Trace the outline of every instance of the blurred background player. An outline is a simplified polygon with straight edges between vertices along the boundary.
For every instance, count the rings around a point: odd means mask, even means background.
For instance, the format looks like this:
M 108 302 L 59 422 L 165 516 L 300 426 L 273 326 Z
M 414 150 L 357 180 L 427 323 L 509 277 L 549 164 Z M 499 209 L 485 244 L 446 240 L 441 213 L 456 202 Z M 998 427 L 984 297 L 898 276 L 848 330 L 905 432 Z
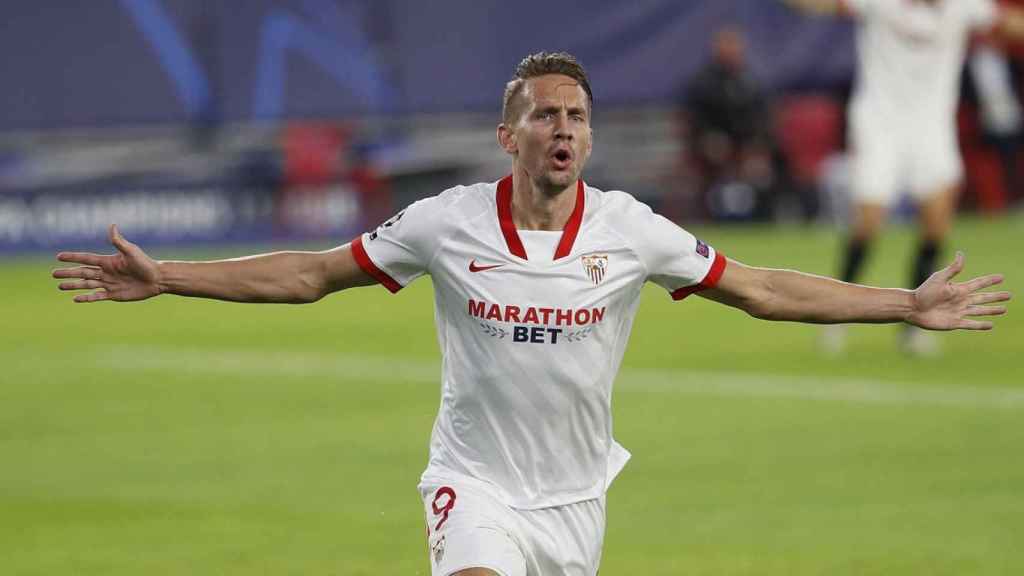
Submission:
M 957 140 L 956 115 L 961 73 L 971 32 L 995 32 L 1019 38 L 1024 30 L 1024 17 L 1019 9 L 998 6 L 990 0 L 784 0 L 790 5 L 810 12 L 852 17 L 857 23 L 858 69 L 854 91 L 848 108 L 849 146 L 851 154 L 853 211 L 851 229 L 843 251 L 840 279 L 853 283 L 859 278 L 872 245 L 897 195 L 906 189 L 916 205 L 920 229 L 918 250 L 911 266 L 909 285 L 917 285 L 932 273 L 950 228 L 964 171 Z M 937 344 L 929 334 L 907 327 L 901 341 L 907 353 L 930 354 L 937 352 Z M 822 345 L 831 352 L 842 351 L 845 335 L 841 326 L 827 328 Z
M 965 143 L 964 152 L 965 164 L 969 154 L 975 154 L 974 161 L 981 160 L 990 167 L 988 173 L 995 175 L 985 179 L 980 179 L 977 194 L 977 209 L 988 214 L 994 214 L 1004 210 L 1020 192 L 1020 182 L 1017 158 L 1020 148 L 1021 132 L 1024 127 L 1024 113 L 1014 85 L 1015 81 L 1013 65 L 1006 51 L 1011 47 L 998 45 L 994 42 L 980 42 L 971 52 L 967 65 L 969 82 L 965 83 L 965 99 L 972 97 L 977 112 L 973 122 L 962 128 L 968 139 L 973 135 L 977 141 L 973 148 L 970 141 Z
M 712 39 L 710 58 L 687 83 L 682 93 L 682 114 L 683 132 L 691 144 L 684 168 L 696 189 L 692 195 L 701 200 L 704 208 L 715 218 L 767 220 L 771 218 L 773 202 L 784 168 L 774 139 L 773 110 L 769 91 L 750 70 L 746 54 L 746 41 L 740 28 L 729 25 L 717 30 Z

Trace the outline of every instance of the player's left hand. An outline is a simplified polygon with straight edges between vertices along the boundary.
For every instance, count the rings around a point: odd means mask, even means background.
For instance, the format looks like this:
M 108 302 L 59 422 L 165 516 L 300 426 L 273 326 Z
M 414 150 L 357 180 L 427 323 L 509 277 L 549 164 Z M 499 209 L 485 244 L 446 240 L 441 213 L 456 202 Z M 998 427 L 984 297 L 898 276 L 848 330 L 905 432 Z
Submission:
M 957 329 L 978 330 L 990 330 L 993 326 L 991 321 L 975 320 L 970 317 L 1003 315 L 1007 312 L 1006 305 L 988 305 L 1008 301 L 1011 297 L 1010 292 L 979 292 L 984 289 L 1002 282 L 1004 276 L 997 274 L 987 275 L 959 283 L 953 282 L 953 278 L 964 268 L 964 255 L 958 251 L 955 258 L 950 265 L 936 272 L 914 291 L 914 310 L 906 319 L 907 323 L 931 330 L 953 330 Z

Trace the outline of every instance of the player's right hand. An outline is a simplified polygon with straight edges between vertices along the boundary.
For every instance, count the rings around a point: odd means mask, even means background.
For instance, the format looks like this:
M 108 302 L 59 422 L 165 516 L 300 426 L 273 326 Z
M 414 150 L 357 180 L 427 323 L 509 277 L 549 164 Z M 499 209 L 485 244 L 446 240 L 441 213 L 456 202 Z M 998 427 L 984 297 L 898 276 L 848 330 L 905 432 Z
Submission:
M 75 295 L 74 302 L 92 302 L 105 300 L 122 301 L 134 301 L 146 299 L 161 293 L 160 282 L 160 270 L 157 262 L 151 258 L 136 245 L 125 240 L 113 223 L 108 230 L 109 241 L 117 250 L 117 254 L 107 255 L 79 252 L 61 252 L 56 255 L 58 261 L 76 263 L 82 266 L 53 270 L 53 278 L 75 280 L 59 283 L 59 290 L 93 290 L 88 293 Z

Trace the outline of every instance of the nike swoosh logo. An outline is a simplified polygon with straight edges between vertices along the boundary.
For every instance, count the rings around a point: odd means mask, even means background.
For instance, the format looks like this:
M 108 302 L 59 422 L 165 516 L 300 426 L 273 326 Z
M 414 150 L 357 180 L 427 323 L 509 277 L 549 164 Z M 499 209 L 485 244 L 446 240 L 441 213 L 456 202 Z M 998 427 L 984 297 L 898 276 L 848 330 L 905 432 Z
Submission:
M 477 265 L 474 258 L 469 264 L 469 271 L 474 273 L 479 272 L 485 271 L 497 268 L 504 266 L 506 264 L 482 265 Z

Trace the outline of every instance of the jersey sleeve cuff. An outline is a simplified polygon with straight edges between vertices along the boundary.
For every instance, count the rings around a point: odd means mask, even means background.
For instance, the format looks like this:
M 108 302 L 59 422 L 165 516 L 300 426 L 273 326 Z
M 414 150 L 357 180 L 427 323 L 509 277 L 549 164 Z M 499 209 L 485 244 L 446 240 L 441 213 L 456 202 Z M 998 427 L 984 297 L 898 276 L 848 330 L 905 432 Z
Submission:
M 353 254 L 357 263 L 361 269 L 375 279 L 392 293 L 398 292 L 403 286 L 382 270 L 371 260 L 363 245 L 362 234 L 353 240 L 351 244 Z
M 727 259 L 720 253 L 716 251 L 714 260 L 709 270 L 702 281 L 696 284 L 679 288 L 671 293 L 671 297 L 676 301 L 681 300 L 692 294 L 709 288 L 713 288 L 719 281 L 726 267 Z

